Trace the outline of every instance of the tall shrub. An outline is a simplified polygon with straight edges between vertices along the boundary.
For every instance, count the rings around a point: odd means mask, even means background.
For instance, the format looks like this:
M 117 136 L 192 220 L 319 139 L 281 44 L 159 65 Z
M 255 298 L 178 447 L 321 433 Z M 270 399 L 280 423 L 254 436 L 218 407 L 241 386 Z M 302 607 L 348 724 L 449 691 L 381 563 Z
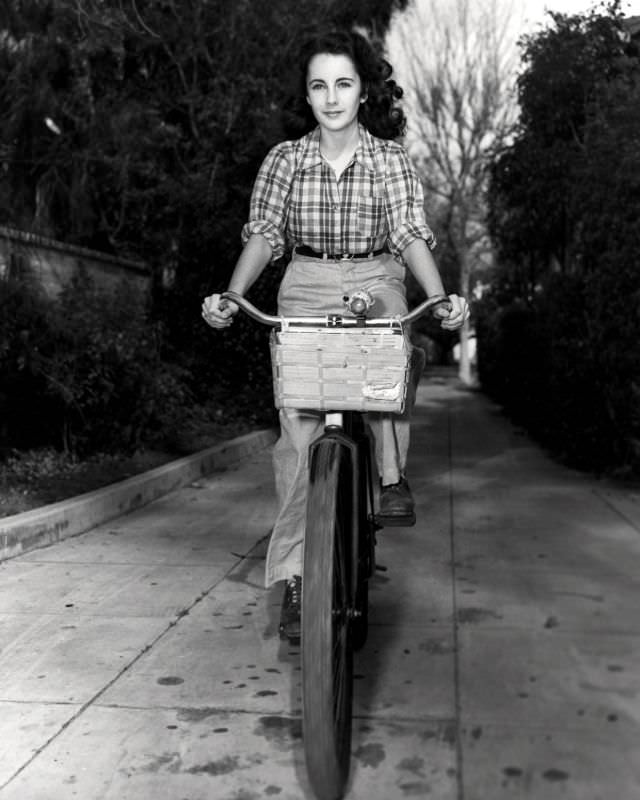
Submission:
M 6 449 L 13 446 L 30 447 L 50 439 L 50 418 L 42 401 L 46 390 L 46 381 L 39 368 L 39 349 L 50 340 L 51 324 L 51 305 L 36 286 L 25 286 L 14 280 L 0 280 L 0 447 Z
M 193 407 L 193 398 L 188 384 L 189 374 L 163 358 L 159 326 L 151 323 L 143 300 L 124 283 L 111 292 L 96 289 L 86 275 L 80 273 L 56 301 L 35 296 L 31 288 L 12 284 L 0 284 L 2 303 L 8 311 L 2 333 L 2 359 L 0 363 L 4 390 L 2 398 L 5 423 L 2 433 L 4 446 L 19 448 L 50 445 L 81 455 L 97 451 L 132 451 L 158 437 L 165 440 L 185 422 Z
M 637 45 L 627 36 L 615 2 L 607 12 L 574 17 L 552 14 L 553 26 L 524 41 L 525 71 L 518 82 L 522 114 L 514 141 L 497 155 L 491 170 L 491 229 L 502 259 L 499 282 L 481 304 L 480 371 L 488 388 L 533 431 L 571 461 L 593 469 L 640 470 L 640 417 L 638 413 L 640 362 L 640 347 L 637 332 L 640 319 L 640 272 L 636 265 L 640 242 L 640 166 L 637 155 L 637 132 L 640 121 L 640 63 Z M 517 368 L 505 358 L 507 336 L 518 336 L 522 367 Z M 526 324 L 511 332 L 503 324 L 514 304 L 524 309 Z

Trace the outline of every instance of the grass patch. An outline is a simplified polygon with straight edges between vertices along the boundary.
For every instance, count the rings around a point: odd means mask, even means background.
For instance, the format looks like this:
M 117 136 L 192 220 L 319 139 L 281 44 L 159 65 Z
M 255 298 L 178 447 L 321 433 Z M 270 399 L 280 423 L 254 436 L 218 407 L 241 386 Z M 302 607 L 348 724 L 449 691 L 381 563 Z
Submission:
M 210 423 L 197 430 L 191 430 L 168 448 L 148 449 L 132 454 L 116 454 L 98 453 L 84 459 L 48 447 L 22 451 L 10 450 L 0 462 L 0 518 L 14 515 L 98 489 L 141 473 L 249 432 L 259 427 L 246 421 L 235 421 L 227 423 Z

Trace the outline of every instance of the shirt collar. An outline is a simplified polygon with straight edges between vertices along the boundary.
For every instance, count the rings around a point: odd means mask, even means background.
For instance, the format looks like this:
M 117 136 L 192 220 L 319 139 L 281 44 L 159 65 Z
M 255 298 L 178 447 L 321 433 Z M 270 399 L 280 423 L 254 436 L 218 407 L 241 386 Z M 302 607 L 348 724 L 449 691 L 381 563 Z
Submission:
M 299 164 L 299 169 L 303 171 L 318 165 L 323 160 L 320 152 L 319 137 L 321 128 L 317 127 L 303 138 L 303 146 Z M 359 124 L 359 142 L 355 152 L 355 159 L 371 172 L 375 172 L 375 151 L 376 149 L 375 140 L 371 133 L 361 124 Z
M 376 143 L 374 137 L 365 127 L 359 124 L 359 144 L 355 156 L 358 161 L 370 172 L 375 172 L 376 168 L 375 156 L 376 148 Z

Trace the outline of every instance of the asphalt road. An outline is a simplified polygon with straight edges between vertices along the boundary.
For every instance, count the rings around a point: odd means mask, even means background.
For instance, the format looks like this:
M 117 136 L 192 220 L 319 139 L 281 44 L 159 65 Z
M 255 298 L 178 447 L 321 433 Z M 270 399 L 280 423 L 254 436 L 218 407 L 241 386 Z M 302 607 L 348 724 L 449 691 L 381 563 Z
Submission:
M 378 559 L 387 569 L 372 584 L 369 641 L 357 658 L 350 800 L 433 798 L 440 800 L 489 800 L 514 799 L 637 800 L 640 796 L 640 500 L 637 493 L 584 476 L 553 463 L 480 394 L 460 388 L 452 375 L 424 379 L 415 420 L 410 479 L 418 504 L 418 524 L 412 529 L 392 529 L 380 535 Z M 301 738 L 299 649 L 281 643 L 276 632 L 282 589 L 263 589 L 264 551 L 275 509 L 269 448 L 255 456 L 90 532 L 0 564 L 0 799 L 9 800 L 311 800 L 304 770 Z

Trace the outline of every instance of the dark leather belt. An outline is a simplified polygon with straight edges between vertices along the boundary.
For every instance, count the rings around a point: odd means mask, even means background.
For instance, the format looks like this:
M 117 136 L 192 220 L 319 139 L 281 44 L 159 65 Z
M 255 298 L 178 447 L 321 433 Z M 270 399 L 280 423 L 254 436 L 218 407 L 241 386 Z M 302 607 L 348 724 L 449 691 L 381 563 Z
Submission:
M 364 259 L 373 258 L 388 252 L 387 248 L 383 248 L 364 253 L 346 254 L 341 253 L 337 254 L 326 253 L 313 250 L 312 248 L 302 245 L 296 245 L 295 252 L 302 256 L 310 257 L 327 260 L 341 260 Z

